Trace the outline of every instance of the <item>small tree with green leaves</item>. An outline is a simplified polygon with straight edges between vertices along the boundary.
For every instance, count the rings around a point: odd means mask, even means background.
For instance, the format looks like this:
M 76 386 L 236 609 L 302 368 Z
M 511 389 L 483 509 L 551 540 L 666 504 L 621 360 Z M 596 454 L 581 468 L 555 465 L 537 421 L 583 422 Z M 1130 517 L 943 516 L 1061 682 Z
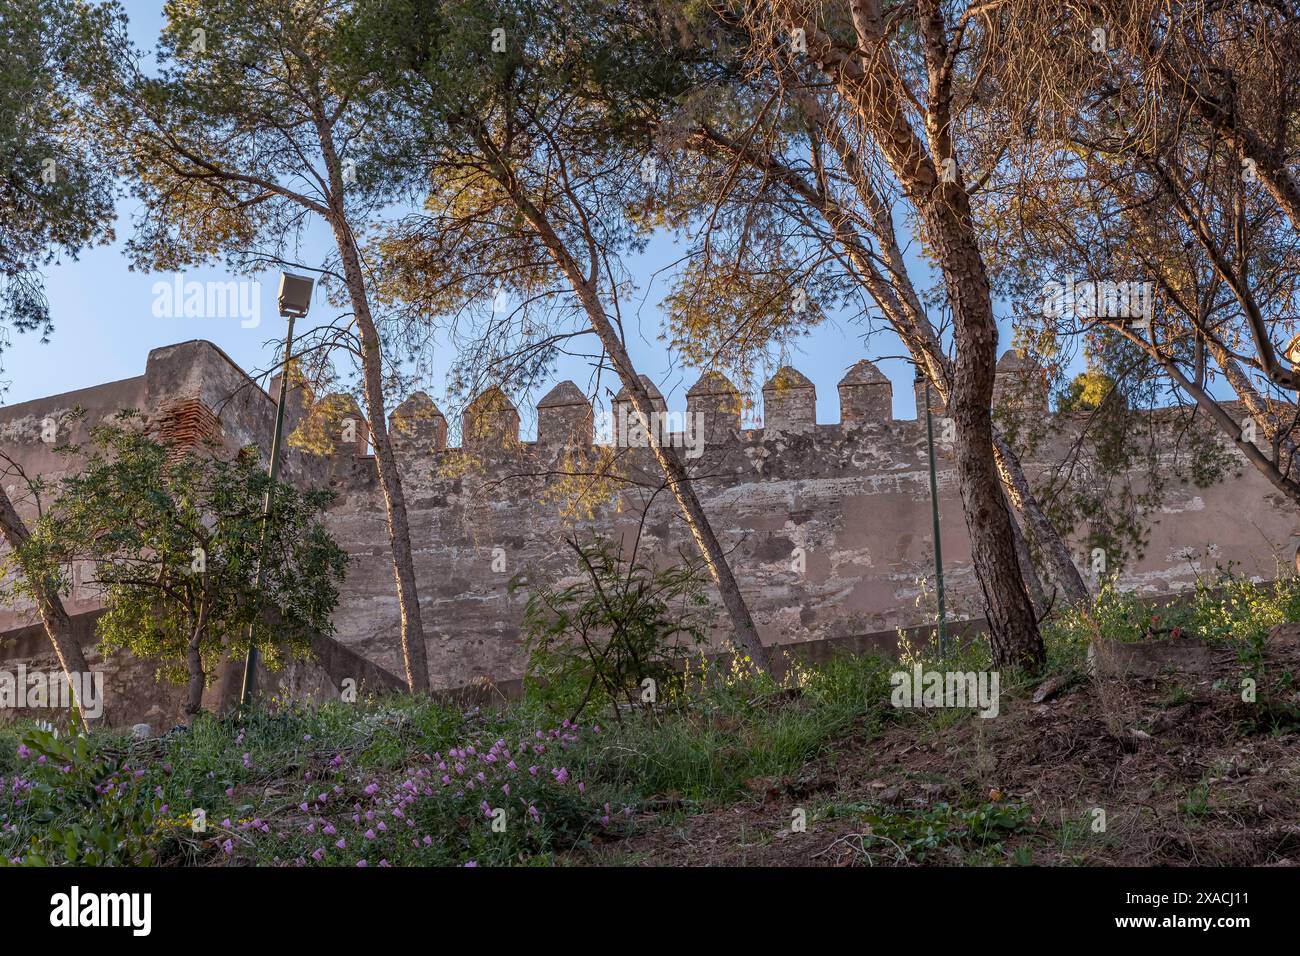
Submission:
M 199 713 L 208 677 L 224 654 L 247 654 L 249 622 L 253 623 L 253 641 L 272 667 L 289 655 L 306 656 L 314 634 L 333 630 L 330 620 L 348 559 L 321 522 L 320 513 L 333 497 L 329 491 L 301 491 L 282 483 L 275 483 L 262 558 L 264 579 L 256 586 L 264 496 L 271 485 L 258 456 L 249 448 L 226 460 L 210 448 L 183 454 L 140 429 L 138 413 L 127 412 L 91 430 L 93 446 L 83 467 L 61 482 L 57 499 L 37 523 L 25 559 L 63 587 L 73 562 L 86 562 L 93 570 L 90 584 L 102 588 L 105 611 L 96 628 L 105 651 L 121 649 L 158 661 L 161 678 L 187 685 L 187 714 Z
M 705 572 L 702 560 L 682 553 L 680 562 L 661 569 L 622 555 L 615 543 L 598 536 L 585 544 L 572 537 L 566 541 L 577 557 L 579 581 L 564 587 L 548 584 L 533 589 L 526 604 L 523 618 L 528 680 L 545 687 L 549 700 L 571 711 L 574 721 L 585 709 L 609 704 L 621 722 L 620 702 L 636 707 L 639 701 L 653 701 L 659 690 L 681 676 L 674 664 L 708 640 L 709 602 L 704 592 Z

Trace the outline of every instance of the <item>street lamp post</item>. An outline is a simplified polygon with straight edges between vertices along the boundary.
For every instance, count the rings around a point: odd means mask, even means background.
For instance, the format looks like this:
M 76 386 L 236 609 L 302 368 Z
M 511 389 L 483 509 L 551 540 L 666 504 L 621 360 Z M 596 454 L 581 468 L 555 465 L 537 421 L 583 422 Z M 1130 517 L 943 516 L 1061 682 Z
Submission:
M 295 319 L 305 317 L 309 309 L 313 285 L 312 278 L 282 272 L 278 296 L 280 316 L 288 318 L 288 324 L 268 470 L 269 484 L 264 500 L 261 522 L 261 533 L 255 577 L 255 592 L 260 594 L 264 579 L 264 557 L 272 508 L 272 495 L 279 473 L 280 455 Z M 258 653 L 254 640 L 255 618 L 249 622 L 247 633 L 249 649 L 245 664 L 240 696 L 240 709 L 245 709 L 251 702 L 254 692 Z

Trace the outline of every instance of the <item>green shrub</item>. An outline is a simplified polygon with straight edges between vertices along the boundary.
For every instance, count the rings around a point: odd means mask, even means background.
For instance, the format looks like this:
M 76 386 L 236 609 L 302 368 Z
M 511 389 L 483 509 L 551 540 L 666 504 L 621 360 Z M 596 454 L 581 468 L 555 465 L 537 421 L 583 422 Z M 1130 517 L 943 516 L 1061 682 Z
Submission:
M 1218 568 L 1212 577 L 1199 579 L 1191 593 L 1177 596 L 1165 605 L 1154 605 L 1132 592 L 1119 591 L 1112 578 L 1106 582 L 1090 607 L 1072 608 L 1054 617 L 1044 628 L 1048 642 L 1084 648 L 1095 637 L 1116 641 L 1129 642 L 1174 636 L 1185 636 L 1247 648 L 1261 645 L 1274 625 L 1300 619 L 1300 578 L 1286 574 L 1270 582 L 1257 582 L 1235 573 L 1230 568 Z
M 612 542 L 597 535 L 590 544 L 568 540 L 577 557 L 578 583 L 563 587 L 547 584 L 533 589 L 525 607 L 522 624 L 527 660 L 526 681 L 532 694 L 575 720 L 585 711 L 608 707 L 621 722 L 620 704 L 636 707 L 641 702 L 652 703 L 682 680 L 678 662 L 707 641 L 708 607 L 701 561 L 683 556 L 681 562 L 665 569 L 652 567 L 635 558 L 624 558 Z

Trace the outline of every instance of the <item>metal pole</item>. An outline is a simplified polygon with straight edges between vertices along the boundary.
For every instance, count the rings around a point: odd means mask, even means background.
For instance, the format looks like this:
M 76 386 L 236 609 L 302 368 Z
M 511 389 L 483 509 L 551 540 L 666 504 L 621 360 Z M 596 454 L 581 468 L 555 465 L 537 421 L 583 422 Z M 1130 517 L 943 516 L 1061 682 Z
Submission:
M 925 405 L 929 461 L 929 479 L 932 504 L 932 513 L 935 559 L 936 588 L 938 608 L 938 639 L 941 656 L 946 657 L 947 648 L 945 600 L 939 512 L 937 489 L 936 464 L 931 408 L 930 383 L 927 376 L 925 383 Z
M 289 364 L 293 340 L 295 315 L 289 314 L 284 361 L 282 371 L 270 455 L 268 473 L 270 485 L 264 498 L 260 539 L 255 580 L 255 592 L 260 595 L 264 579 L 264 557 L 272 508 L 272 493 L 278 477 L 280 452 L 289 375 Z M 253 642 L 255 619 L 248 624 L 247 634 L 249 649 L 245 664 L 239 704 L 241 710 L 247 709 L 254 693 L 258 650 Z

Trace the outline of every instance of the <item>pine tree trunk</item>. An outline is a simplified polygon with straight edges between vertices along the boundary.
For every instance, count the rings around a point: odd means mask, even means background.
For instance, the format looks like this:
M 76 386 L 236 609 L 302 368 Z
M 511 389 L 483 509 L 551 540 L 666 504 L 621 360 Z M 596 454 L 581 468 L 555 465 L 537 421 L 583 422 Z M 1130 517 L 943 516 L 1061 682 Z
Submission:
M 1048 602 L 1027 541 L 1014 512 L 1010 512 L 1011 524 L 1017 554 L 1019 569 L 1037 619 L 1041 620 L 1047 612 Z
M 1008 510 L 992 452 L 991 407 L 997 335 L 990 308 L 983 319 L 977 310 L 954 307 L 958 355 L 949 411 L 955 422 L 955 448 L 961 492 L 974 565 L 984 593 L 994 665 L 1038 668 L 1045 660 L 1045 651 L 1028 594 L 1020 574 L 1011 516 Z M 966 271 L 958 261 L 949 263 L 956 275 Z
M 74 679 L 74 674 L 90 674 L 90 668 L 72 631 L 71 622 L 57 593 L 43 581 L 29 577 L 42 623 L 70 687 L 84 686 Z M 0 488 L 0 530 L 9 546 L 16 551 L 29 539 L 30 533 L 3 488 Z M 83 727 L 89 731 L 90 723 L 77 701 Z
M 870 212 L 884 267 L 883 271 L 837 204 L 831 206 L 793 171 L 748 143 L 740 142 L 701 126 L 700 141 L 719 147 L 756 169 L 783 182 L 808 203 L 820 208 L 837 241 L 857 268 L 855 278 L 878 305 L 942 401 L 947 403 L 952 366 L 909 278 L 906 261 L 896 239 L 892 211 L 869 178 L 859 156 L 836 124 L 827 121 L 819 103 L 808 94 L 795 97 L 811 123 L 817 124 L 848 170 L 858 195 Z M 1061 536 L 1046 517 L 1030 487 L 1017 455 L 995 426 L 993 433 L 1000 474 L 1012 505 L 1025 516 L 1028 529 L 1046 559 L 1055 584 L 1068 603 L 1074 604 L 1088 599 L 1088 590 Z M 1026 579 L 1032 591 L 1036 581 L 1032 572 Z
M 779 676 L 778 663 L 762 642 L 738 583 L 694 489 L 692 481 L 675 448 L 659 444 L 657 430 L 650 427 L 654 409 L 649 395 L 636 373 L 612 326 L 597 303 L 593 307 L 600 312 L 598 318 L 588 306 L 589 316 L 628 393 L 635 411 L 642 417 L 647 433 L 652 436 L 651 447 L 694 539 L 718 588 L 732 625 L 734 642 L 763 672 Z
M 794 3 L 777 2 L 782 29 L 803 28 L 809 56 L 835 84 L 876 144 L 919 216 L 927 246 L 941 269 L 953 320 L 956 351 L 948 411 L 956 426 L 955 448 L 958 476 L 975 571 L 983 590 L 994 665 L 1039 668 L 1045 660 L 1045 649 L 1019 567 L 1012 525 L 993 452 L 992 403 L 998 333 L 991 300 L 991 288 L 972 224 L 969 196 L 957 175 L 940 177 L 935 157 L 953 157 L 952 128 L 929 108 L 947 109 L 947 102 L 933 101 L 924 113 L 930 153 L 911 124 L 903 100 L 904 83 L 885 47 L 888 42 L 877 14 L 855 22 L 876 55 L 868 56 L 840 47 Z M 936 47 L 942 45 L 942 21 L 938 5 L 928 0 L 917 7 L 930 84 L 935 85 Z
M 408 514 L 403 489 L 388 430 L 386 409 L 382 386 L 382 362 L 379 337 L 370 312 L 357 250 L 349 228 L 340 217 L 332 224 L 343 262 L 345 277 L 361 340 L 364 390 L 379 480 L 385 501 L 400 615 L 400 639 L 406 682 L 411 693 L 427 693 L 429 689 L 427 652 L 414 569 Z
M 364 392 L 379 481 L 385 502 L 400 617 L 400 642 L 406 681 L 410 693 L 427 693 L 430 688 L 426 646 L 415 575 L 408 514 L 401 480 L 390 439 L 382 381 L 382 356 L 379 336 L 370 308 L 357 245 L 346 215 L 343 197 L 345 186 L 342 169 L 322 107 L 317 99 L 313 104 L 313 112 L 330 186 L 328 218 L 342 262 L 344 275 L 360 339 Z
M 1030 534 L 1046 560 L 1048 572 L 1066 604 L 1075 605 L 1089 601 L 1089 592 L 1080 572 L 1074 563 L 1063 538 L 1043 512 L 1040 503 L 1032 491 L 1018 456 L 995 425 L 993 429 L 994 450 L 1004 486 L 1012 504 L 1024 517 Z
M 732 641 L 763 672 L 779 678 L 783 671 L 781 660 L 764 646 L 725 553 L 695 492 L 691 478 L 674 448 L 661 446 L 658 441 L 658 429 L 648 428 L 653 452 L 721 596 L 732 626 Z M 574 290 L 630 398 L 634 410 L 649 424 L 654 410 L 650 398 L 602 305 L 591 280 L 586 277 L 541 210 L 525 196 L 502 166 L 497 174 L 522 215 L 528 220 Z
M 776 659 L 763 644 L 725 553 L 713 530 L 694 489 L 692 481 L 675 448 L 659 445 L 657 430 L 649 427 L 654 409 L 650 397 L 631 364 L 630 360 L 602 311 L 600 319 L 593 322 L 630 396 L 634 410 L 642 417 L 647 433 L 652 435 L 652 450 L 720 593 L 732 625 L 734 643 L 748 655 L 752 662 L 764 672 L 778 676 Z

